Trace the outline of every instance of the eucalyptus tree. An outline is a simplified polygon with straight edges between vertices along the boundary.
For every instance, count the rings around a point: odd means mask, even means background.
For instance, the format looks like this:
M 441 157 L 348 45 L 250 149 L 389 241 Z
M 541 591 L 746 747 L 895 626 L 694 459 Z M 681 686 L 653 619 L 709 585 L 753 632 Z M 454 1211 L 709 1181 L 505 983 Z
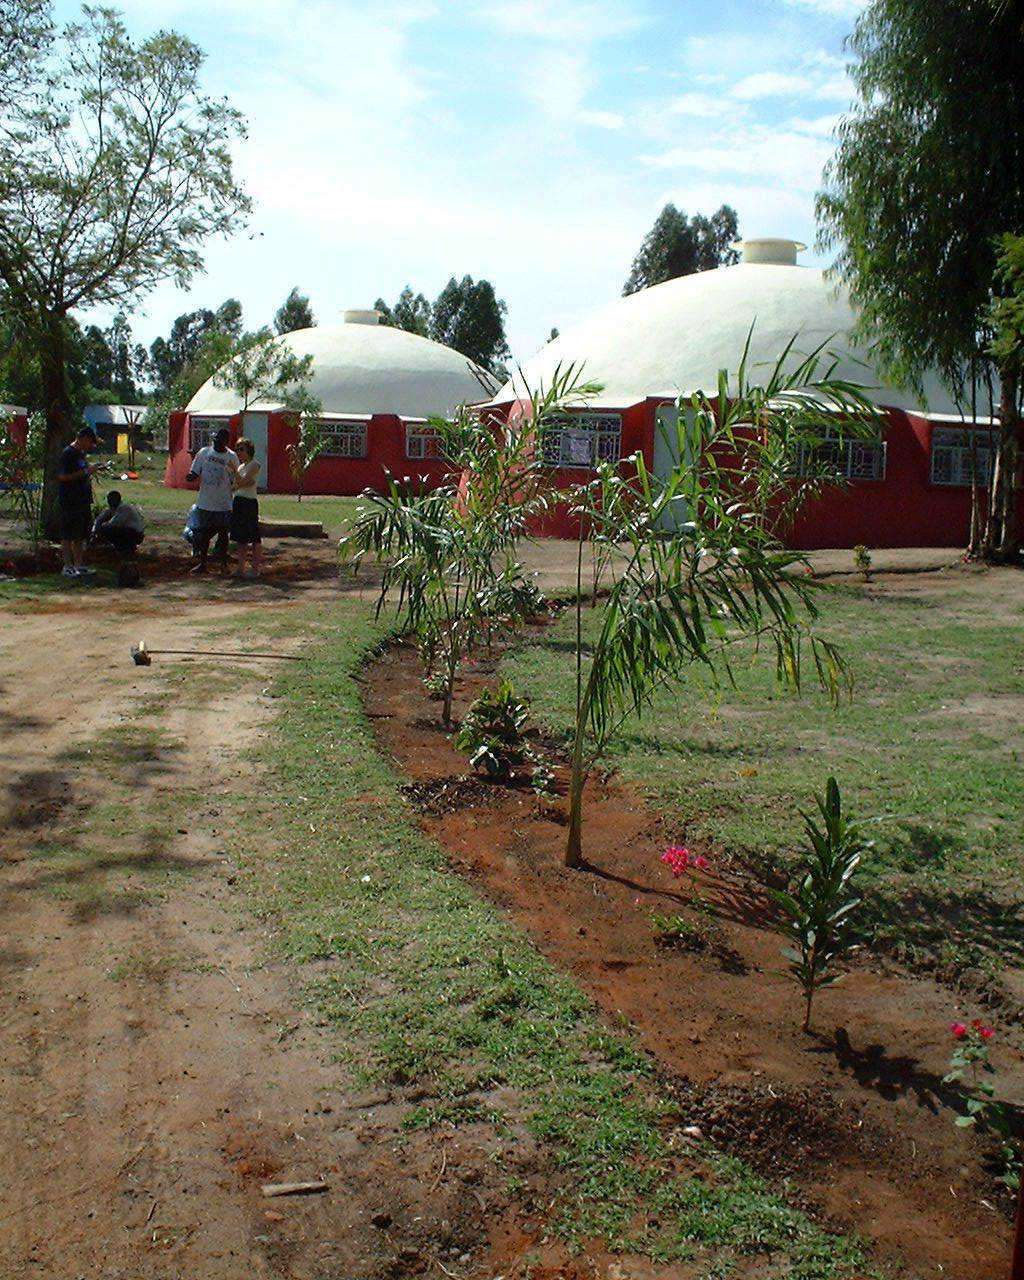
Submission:
M 840 653 L 814 629 L 816 583 L 804 573 L 805 555 L 785 548 L 780 536 L 799 504 L 836 481 L 834 444 L 880 434 L 880 415 L 859 386 L 835 376 L 835 363 L 820 350 L 800 359 L 789 346 L 759 385 L 749 380 L 745 352 L 733 387 L 723 370 L 715 398 L 699 393 L 680 401 L 674 428 L 663 428 L 672 463 L 664 475 L 652 475 L 638 453 L 618 477 L 601 471 L 597 485 L 581 485 L 572 498 L 580 523 L 575 612 L 575 701 L 565 865 L 583 866 L 582 821 L 584 784 L 627 719 L 641 716 L 657 688 L 691 673 L 717 685 L 734 678 L 732 655 L 739 646 L 771 647 L 780 682 L 800 688 L 803 653 L 808 650 L 818 681 L 838 700 L 846 677 Z M 595 640 L 588 644 L 582 619 L 583 543 L 592 524 L 619 553 L 614 580 L 597 610 Z
M 993 0 L 874 0 L 864 10 L 849 41 L 857 100 L 838 128 L 838 148 L 827 166 L 818 204 L 820 246 L 837 250 L 836 271 L 848 285 L 859 313 L 861 333 L 889 377 L 920 392 L 925 370 L 936 368 L 965 410 L 976 397 L 972 389 L 991 367 L 985 320 L 996 282 L 996 236 L 1024 231 L 1024 42 L 1019 4 L 1000 4 Z M 1007 559 L 1016 554 L 1014 461 L 1019 423 L 1017 374 L 995 360 L 1001 383 L 995 474 L 989 496 L 987 534 L 978 550 Z
M 155 286 L 168 278 L 183 287 L 202 265 L 201 247 L 211 236 L 229 233 L 239 226 L 249 205 L 232 172 L 231 144 L 245 133 L 241 116 L 223 100 L 206 95 L 200 84 L 203 53 L 190 39 L 165 30 L 135 42 L 114 10 L 84 7 L 81 20 L 56 31 L 44 6 L 4 1 L 34 52 L 14 69 L 17 91 L 0 93 L 0 307 L 29 334 L 39 356 L 46 414 L 44 517 L 52 525 L 60 450 L 72 431 L 72 407 L 66 377 L 69 317 L 76 309 L 93 306 L 132 307 Z
M 738 222 L 735 210 L 724 204 L 710 217 L 699 214 L 689 218 L 671 202 L 664 206 L 644 240 L 633 261 L 623 292 L 626 296 L 672 279 L 736 262 L 739 256 L 734 246 L 738 236 Z

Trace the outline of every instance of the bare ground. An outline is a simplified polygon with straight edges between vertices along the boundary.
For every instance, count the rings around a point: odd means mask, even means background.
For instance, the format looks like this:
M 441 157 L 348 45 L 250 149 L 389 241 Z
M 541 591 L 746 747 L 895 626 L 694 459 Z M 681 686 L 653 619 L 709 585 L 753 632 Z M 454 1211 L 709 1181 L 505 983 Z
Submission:
M 223 604 L 134 597 L 115 615 L 99 594 L 4 617 L 0 648 L 3 677 L 0 803 L 6 830 L 0 862 L 0 1276 L 6 1277 L 308 1277 L 406 1274 L 422 1269 L 421 1251 L 460 1250 L 460 1218 L 481 1208 L 453 1177 L 437 1179 L 438 1151 L 414 1141 L 396 1158 L 388 1098 L 355 1089 L 323 1033 L 307 1025 L 293 976 L 268 959 L 259 928 L 240 906 L 218 787 L 236 780 L 240 756 L 268 717 L 264 670 L 255 662 L 231 684 L 206 685 L 203 669 L 135 668 L 127 654 L 145 621 L 172 647 L 195 640 L 198 626 L 227 618 Z M 263 1199 L 261 1183 L 311 1179 L 324 1175 L 331 1191 L 302 1199 Z M 144 738 L 158 724 L 160 735 L 112 771 L 103 744 Z M 95 822 L 105 809 L 128 812 L 127 825 L 97 850 Z M 404 1211 L 432 1185 L 431 1212 L 414 1221 Z M 150 812 L 175 815 L 157 830 Z

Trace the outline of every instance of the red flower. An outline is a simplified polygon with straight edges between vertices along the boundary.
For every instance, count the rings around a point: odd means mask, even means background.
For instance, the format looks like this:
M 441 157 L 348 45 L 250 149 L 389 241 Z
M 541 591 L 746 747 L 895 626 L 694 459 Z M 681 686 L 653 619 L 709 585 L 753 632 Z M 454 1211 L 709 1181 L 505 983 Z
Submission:
M 958 1040 L 962 1040 L 967 1032 L 966 1024 L 955 1022 L 951 1025 L 951 1031 L 954 1038 Z

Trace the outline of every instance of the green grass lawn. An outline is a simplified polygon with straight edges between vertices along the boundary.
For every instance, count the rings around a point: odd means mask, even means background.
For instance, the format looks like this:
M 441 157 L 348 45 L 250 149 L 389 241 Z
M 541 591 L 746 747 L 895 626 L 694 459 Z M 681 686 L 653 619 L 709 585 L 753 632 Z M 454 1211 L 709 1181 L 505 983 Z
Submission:
M 964 585 L 950 581 L 942 595 L 839 587 L 823 598 L 820 630 L 838 641 L 855 677 L 853 697 L 834 710 L 814 686 L 797 698 L 776 688 L 773 653 L 764 652 L 755 664 L 737 663 L 737 687 L 715 695 L 689 677 L 660 692 L 643 724 L 628 722 L 609 757 L 677 825 L 680 839 L 702 842 L 753 861 L 785 862 L 802 842 L 799 808 L 809 806 L 830 773 L 835 773 L 850 813 L 874 820 L 876 847 L 860 874 L 869 909 L 864 925 L 870 936 L 912 962 L 999 965 L 1024 962 L 1024 927 L 1019 910 L 1024 844 L 1024 670 L 1019 619 L 1011 611 L 980 608 Z M 557 732 L 568 732 L 574 687 L 570 657 L 571 619 L 566 613 L 553 629 L 509 658 L 505 667 L 542 721 Z
M 638 1252 L 657 1259 L 692 1259 L 706 1277 L 750 1276 L 753 1257 L 764 1280 L 832 1280 L 869 1276 L 855 1243 L 830 1236 L 788 1205 L 739 1162 L 702 1145 L 683 1160 L 671 1139 L 679 1117 L 671 1095 L 628 1039 L 603 1029 L 588 999 L 491 906 L 448 870 L 440 850 L 417 829 L 394 770 L 378 754 L 360 701 L 359 666 L 381 635 L 367 604 L 341 599 L 329 607 L 304 606 L 274 620 L 259 611 L 232 619 L 232 629 L 261 634 L 263 626 L 318 638 L 301 665 L 290 665 L 274 681 L 282 709 L 261 753 L 265 765 L 257 791 L 236 799 L 236 811 L 248 823 L 240 840 L 249 894 L 284 955 L 308 974 L 308 997 L 355 1070 L 400 1088 L 412 1086 L 419 1100 L 406 1106 L 404 1129 L 482 1123 L 493 1135 L 495 1157 L 517 1195 L 516 1131 L 525 1126 L 557 1171 L 562 1188 L 554 1203 L 531 1206 L 555 1235 L 574 1243 L 603 1238 L 613 1250 Z
M 140 455 L 136 469 L 142 477 L 137 481 L 120 481 L 119 475 L 128 471 L 126 460 L 122 458 L 113 460 L 110 478 L 99 476 L 93 481 L 98 501 L 109 488 L 118 487 L 126 499 L 139 507 L 151 523 L 159 527 L 173 527 L 178 530 L 195 499 L 194 490 L 169 488 L 162 483 L 166 459 L 159 455 Z M 359 498 L 311 495 L 300 500 L 290 495 L 260 495 L 260 514 L 269 519 L 320 521 L 331 538 L 339 537 L 358 504 Z

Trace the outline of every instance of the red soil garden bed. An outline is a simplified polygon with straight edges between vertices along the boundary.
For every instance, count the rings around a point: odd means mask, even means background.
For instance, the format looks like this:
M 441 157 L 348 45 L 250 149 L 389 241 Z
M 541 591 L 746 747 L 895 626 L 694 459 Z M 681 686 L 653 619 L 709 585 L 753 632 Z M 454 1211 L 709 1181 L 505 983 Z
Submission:
M 411 778 L 407 791 L 424 829 L 447 850 L 451 866 L 509 913 L 546 957 L 568 972 L 609 1018 L 629 1023 L 690 1116 L 714 1144 L 739 1156 L 824 1221 L 869 1240 L 880 1258 L 903 1264 L 912 1275 L 968 1280 L 1004 1274 L 1010 1253 L 1011 1197 L 985 1169 L 986 1145 L 975 1133 L 954 1127 L 956 1097 L 941 1082 L 951 1051 L 949 1024 L 958 1011 L 956 994 L 929 979 L 888 971 L 864 956 L 838 987 L 818 994 L 812 1035 L 800 1032 L 800 995 L 786 975 L 767 897 L 744 872 L 710 849 L 711 868 L 700 887 L 714 914 L 711 934 L 699 951 L 658 945 L 647 912 L 686 913 L 688 898 L 658 859 L 665 846 L 685 839 L 615 776 L 590 782 L 585 805 L 584 847 L 590 866 L 581 872 L 563 869 L 564 803 L 541 811 L 527 785 L 498 786 L 474 779 L 422 687 L 416 652 L 399 644 L 379 656 L 368 673 L 366 703 L 380 745 Z M 1015 1096 L 1024 1077 L 1021 1054 L 1002 1042 L 995 1060 Z M 458 683 L 457 717 L 491 676 L 483 663 Z

